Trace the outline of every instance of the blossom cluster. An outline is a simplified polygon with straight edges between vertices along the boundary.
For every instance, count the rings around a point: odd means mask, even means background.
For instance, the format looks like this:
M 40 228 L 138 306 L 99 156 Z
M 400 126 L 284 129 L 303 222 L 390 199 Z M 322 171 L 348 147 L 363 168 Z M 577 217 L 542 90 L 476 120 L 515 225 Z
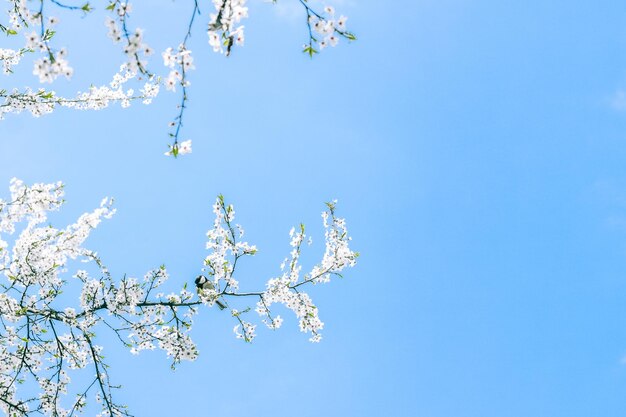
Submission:
M 237 324 L 233 329 L 233 331 L 238 339 L 242 339 L 247 342 L 251 342 L 256 336 L 255 331 L 257 326 L 251 323 L 241 320 L 241 324 Z M 233 316 L 238 317 L 240 313 L 236 310 L 233 310 Z
M 186 49 L 185 45 L 180 44 L 176 53 L 171 47 L 166 49 L 162 54 L 164 65 L 170 69 L 170 71 L 165 82 L 165 86 L 167 90 L 175 91 L 175 87 L 180 84 L 183 88 L 189 86 L 190 84 L 186 77 L 186 73 L 190 70 L 194 69 L 193 60 L 190 50 Z
M 42 38 L 34 31 L 26 35 L 26 48 L 33 51 L 37 50 L 43 53 L 43 56 L 34 62 L 33 74 L 38 77 L 40 83 L 51 83 L 62 74 L 69 80 L 73 74 L 73 68 L 69 66 L 67 59 L 67 49 L 63 48 L 55 53 L 50 49 L 48 42 L 52 37 L 53 32 L 45 31 Z
M 143 34 L 143 29 L 137 28 L 131 33 L 127 27 L 127 19 L 132 10 L 132 6 L 130 3 L 118 1 L 111 2 L 107 9 L 114 11 L 115 19 L 108 16 L 105 20 L 105 25 L 108 29 L 108 36 L 116 43 L 125 43 L 123 51 L 126 56 L 126 60 L 131 69 L 144 73 L 148 73 L 147 68 L 147 62 L 146 58 L 153 54 L 153 49 L 145 42 Z
M 317 12 L 304 3 L 307 13 L 307 23 L 309 30 L 309 42 L 303 46 L 303 51 L 311 56 L 328 47 L 335 47 L 339 42 L 340 36 L 352 41 L 356 39 L 355 35 L 347 30 L 347 17 L 342 15 L 336 18 L 334 6 L 325 6 L 323 12 Z
M 248 7 L 245 6 L 246 0 L 212 0 L 216 11 L 210 15 L 210 20 L 207 33 L 209 38 L 209 44 L 215 52 L 225 53 L 229 56 L 233 45 L 243 46 L 244 42 L 244 26 L 239 24 L 243 18 L 248 18 Z
M 358 254 L 348 247 L 351 239 L 348 235 L 345 220 L 335 216 L 335 202 L 327 204 L 328 210 L 322 214 L 325 231 L 326 249 L 321 263 L 314 266 L 310 272 L 302 276 L 299 260 L 303 243 L 306 238 L 303 224 L 298 232 L 293 227 L 290 232 L 291 242 L 290 258 L 280 266 L 284 273 L 279 277 L 270 279 L 267 283 L 265 291 L 245 294 L 258 296 L 259 300 L 255 310 L 270 329 L 278 329 L 283 321 L 281 317 L 272 315 L 271 306 L 277 303 L 283 305 L 293 312 L 299 320 L 300 331 L 311 334 L 311 342 L 318 342 L 321 338 L 320 331 L 323 327 L 323 323 L 319 318 L 317 308 L 308 294 L 303 291 L 304 284 L 328 283 L 333 275 L 338 275 L 344 268 L 355 266 Z M 204 271 L 212 280 L 212 290 L 202 290 L 200 297 L 207 304 L 212 305 L 220 294 L 229 295 L 239 295 L 239 283 L 233 276 L 238 260 L 243 256 L 256 254 L 257 250 L 255 246 L 240 240 L 244 233 L 241 226 L 234 224 L 235 212 L 232 205 L 225 205 L 223 197 L 219 196 L 213 208 L 215 216 L 214 228 L 208 232 L 207 248 L 212 252 L 206 258 Z M 239 338 L 250 341 L 255 337 L 255 327 L 241 318 L 241 312 L 234 310 L 233 316 L 240 320 L 234 331 Z M 289 267 L 285 268 L 288 260 Z
M 55 92 L 43 90 L 33 91 L 28 88 L 24 91 L 14 90 L 9 93 L 4 90 L 0 90 L 0 99 L 4 99 L 4 103 L 0 103 L 0 121 L 8 112 L 17 114 L 27 111 L 36 117 L 50 113 L 58 106 L 80 110 L 100 110 L 106 108 L 113 102 L 119 102 L 123 108 L 130 106 L 132 100 L 142 100 L 143 104 L 148 104 L 158 95 L 160 88 L 158 82 L 152 78 L 145 82 L 137 95 L 133 89 L 124 89 L 124 84 L 136 77 L 136 72 L 123 64 L 108 86 L 92 86 L 85 92 L 78 92 L 75 97 L 68 98 L 57 96 Z
M 23 55 L 26 51 L 26 49 L 14 50 L 10 49 L 6 49 L 0 48 L 0 60 L 2 65 L 2 69 L 4 74 L 8 74 L 12 73 L 12 67 L 19 63 Z
M 27 6 L 28 4 L 27 0 L 7 0 L 10 5 L 10 7 L 7 11 L 9 17 L 9 21 L 11 29 L 15 31 L 19 31 L 26 26 L 35 23 L 35 18 Z
M 347 19 L 344 15 L 334 20 L 335 9 L 330 6 L 326 6 L 325 11 L 330 17 L 330 19 L 325 19 L 317 17 L 311 17 L 311 23 L 316 32 L 325 37 L 319 43 L 321 50 L 328 46 L 337 46 L 339 39 L 335 32 L 344 33 L 346 32 L 346 23 Z
M 321 263 L 313 267 L 310 272 L 301 277 L 301 266 L 299 262 L 302 245 L 306 238 L 304 225 L 300 225 L 300 231 L 292 228 L 290 232 L 292 250 L 289 257 L 281 266 L 283 273 L 280 277 L 270 279 L 267 284 L 267 289 L 261 296 L 256 308 L 258 314 L 266 317 L 265 324 L 272 329 L 279 327 L 283 319 L 272 318 L 270 311 L 271 304 L 281 303 L 294 312 L 298 318 L 301 332 L 312 333 L 310 340 L 315 343 L 321 340 L 320 331 L 323 327 L 323 323 L 319 318 L 317 308 L 308 294 L 303 292 L 300 288 L 303 284 L 312 283 L 316 284 L 329 282 L 332 275 L 339 275 L 344 268 L 355 266 L 358 254 L 349 248 L 349 243 L 351 239 L 348 235 L 345 220 L 335 216 L 335 202 L 327 203 L 329 210 L 322 213 L 325 232 L 326 249 Z M 288 268 L 284 267 L 288 264 Z
M 41 58 L 35 60 L 33 68 L 33 74 L 37 76 L 40 83 L 50 83 L 63 74 L 68 78 L 72 77 L 73 71 L 66 58 L 67 52 L 64 48 L 57 52 L 51 48 L 50 42 L 55 32 L 49 28 L 59 23 L 58 18 L 52 16 L 45 18 L 43 11 L 43 0 L 38 11 L 34 11 L 29 9 L 27 0 L 8 0 L 12 7 L 8 10 L 9 20 L 9 28 L 2 26 L 4 32 L 10 35 L 15 35 L 29 27 L 38 27 L 39 31 L 33 31 L 24 34 L 25 38 L 25 45 L 23 50 L 38 51 L 42 54 Z
M 203 272 L 207 274 L 212 282 L 214 290 L 210 291 L 203 291 L 200 295 L 203 301 L 211 305 L 215 295 L 222 290 L 238 291 L 239 283 L 233 275 L 238 259 L 244 256 L 254 255 L 257 251 L 257 247 L 241 240 L 245 232 L 241 226 L 233 223 L 235 218 L 235 210 L 233 206 L 225 204 L 224 197 L 220 195 L 213 206 L 213 212 L 215 216 L 214 225 L 207 233 L 206 249 L 210 251 L 209 255 L 205 258 Z

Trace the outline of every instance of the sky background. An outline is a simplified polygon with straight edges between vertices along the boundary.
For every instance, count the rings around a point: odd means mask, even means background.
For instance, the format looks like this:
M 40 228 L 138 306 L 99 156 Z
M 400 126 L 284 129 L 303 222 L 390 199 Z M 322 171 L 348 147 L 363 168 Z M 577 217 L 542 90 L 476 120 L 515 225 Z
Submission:
M 215 309 L 201 312 L 193 331 L 202 356 L 172 372 L 163 352 L 146 352 L 135 358 L 100 331 L 115 382 L 125 385 L 119 396 L 137 416 L 287 416 L 554 417 L 623 416 L 626 410 L 626 7 L 620 1 L 383 1 L 331 0 L 360 40 L 326 51 L 311 61 L 299 51 L 307 36 L 303 12 L 295 0 L 280 0 L 277 6 L 253 0 L 246 26 L 246 44 L 227 59 L 210 51 L 203 23 L 196 27 L 190 46 L 196 60 L 183 139 L 193 139 L 193 153 L 177 160 L 164 157 L 169 122 L 176 113 L 177 95 L 163 92 L 152 105 L 92 112 L 59 111 L 40 119 L 10 115 L 0 123 L 0 180 L 6 197 L 12 176 L 30 182 L 65 181 L 67 205 L 53 220 L 59 228 L 98 205 L 103 196 L 115 196 L 118 213 L 92 234 L 86 246 L 96 249 L 114 274 L 139 276 L 164 262 L 175 288 L 192 281 L 202 265 L 206 230 L 212 225 L 211 205 L 219 192 L 234 204 L 249 241 L 261 249 L 241 270 L 241 289 L 255 289 L 279 272 L 279 264 L 289 251 L 289 228 L 303 221 L 314 240 L 307 263 L 310 267 L 323 253 L 322 203 L 335 197 L 362 258 L 344 278 L 310 290 L 326 324 L 321 344 L 310 344 L 287 311 L 283 328 L 277 333 L 262 329 L 251 346 L 233 338 L 233 318 Z M 55 45 L 67 45 L 75 77 L 54 83 L 56 91 L 67 92 L 107 82 L 124 58 L 106 36 L 101 9 L 84 18 L 63 13 Z M 157 51 L 177 45 L 184 36 L 190 1 L 135 1 L 131 25 L 145 28 L 146 41 Z M 19 67 L 28 74 L 1 78 L 3 88 L 36 84 L 26 61 Z M 153 66 L 161 67 L 160 56 L 152 57 Z

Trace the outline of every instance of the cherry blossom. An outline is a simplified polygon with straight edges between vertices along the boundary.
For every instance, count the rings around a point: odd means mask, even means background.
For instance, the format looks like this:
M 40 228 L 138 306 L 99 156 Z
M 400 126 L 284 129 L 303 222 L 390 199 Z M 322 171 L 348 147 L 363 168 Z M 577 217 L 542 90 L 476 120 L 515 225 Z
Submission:
M 55 92 L 42 89 L 34 91 L 28 88 L 21 91 L 16 89 L 11 92 L 0 90 L 0 98 L 5 101 L 0 103 L 0 121 L 8 112 L 17 114 L 27 111 L 36 117 L 50 113 L 57 107 L 63 107 L 81 110 L 100 110 L 108 107 L 111 103 L 118 102 L 124 108 L 129 106 L 132 101 L 140 100 L 145 104 L 150 104 L 151 100 L 158 95 L 160 88 L 159 84 L 151 79 L 145 82 L 137 95 L 133 89 L 124 89 L 124 84 L 136 77 L 136 71 L 131 69 L 126 65 L 121 65 L 119 73 L 115 74 L 108 86 L 92 86 L 85 92 L 78 92 L 75 97 L 65 97 L 57 96 Z
M 246 0 L 212 0 L 216 11 L 210 15 L 210 19 L 208 32 L 209 40 L 209 44 L 215 52 L 224 53 L 228 56 L 231 52 L 233 45 L 243 46 L 244 42 L 244 26 L 239 24 L 243 18 L 248 18 L 248 8 L 245 6 Z
M 144 29 L 133 25 L 136 18 L 132 3 L 119 0 L 109 0 L 104 12 L 104 32 L 122 51 L 122 65 L 134 76 L 124 82 L 137 83 L 134 87 L 140 94 L 125 94 L 115 87 L 89 87 L 88 92 L 78 93 L 73 97 L 59 97 L 52 89 L 36 87 L 0 89 L 0 118 L 6 114 L 27 111 L 36 116 L 47 115 L 60 106 L 84 110 L 99 110 L 108 107 L 111 102 L 119 102 L 123 108 L 128 107 L 131 101 L 140 99 L 147 105 L 161 92 L 159 86 L 180 95 L 180 104 L 169 135 L 171 140 L 166 154 L 176 157 L 181 146 L 179 139 L 189 98 L 189 72 L 196 67 L 187 43 L 197 22 L 203 25 L 208 37 L 208 49 L 229 56 L 236 46 L 243 46 L 245 41 L 243 20 L 250 16 L 246 0 L 212 0 L 212 4 L 205 5 L 193 0 L 187 27 L 181 43 L 175 48 L 169 47 L 161 53 L 166 70 L 162 71 L 149 60 L 155 51 L 149 45 Z M 32 73 L 40 84 L 53 84 L 60 76 L 71 80 L 75 69 L 70 65 L 68 48 L 56 44 L 56 33 L 63 28 L 59 18 L 53 13 L 61 9 L 78 13 L 84 16 L 95 12 L 88 1 L 81 5 L 66 4 L 60 0 L 42 0 L 35 2 L 24 0 L 6 0 L 6 20 L 0 19 L 0 32 L 14 39 L 23 38 L 23 47 L 11 49 L 7 48 L 0 49 L 0 64 L 5 75 L 14 72 L 27 53 L 32 56 Z M 336 17 L 335 9 L 329 5 L 318 9 L 306 0 L 297 0 L 303 6 L 309 38 L 302 50 L 311 56 L 328 47 L 336 46 L 341 38 L 352 40 L 357 38 L 346 29 L 347 18 L 343 15 Z M 201 15 L 200 6 L 211 8 Z
M 21 180 L 12 179 L 9 200 L 0 200 L 0 294 L 0 409 L 10 416 L 28 416 L 38 414 L 49 416 L 69 416 L 88 407 L 96 407 L 102 416 L 129 416 L 126 406 L 117 402 L 114 394 L 119 385 L 112 377 L 113 367 L 105 361 L 105 354 L 98 342 L 100 335 L 111 334 L 133 354 L 156 349 L 163 351 L 173 367 L 184 361 L 194 361 L 200 353 L 191 333 L 196 315 L 216 305 L 230 313 L 236 337 L 250 343 L 257 337 L 258 327 L 251 312 L 253 307 L 262 322 L 271 330 L 281 328 L 284 319 L 274 311 L 276 303 L 291 311 L 297 320 L 301 331 L 310 334 L 311 342 L 320 342 L 323 325 L 317 307 L 305 289 L 309 286 L 326 283 L 344 269 L 355 265 L 358 254 L 350 249 L 345 220 L 336 216 L 336 202 L 328 203 L 322 217 L 325 234 L 325 249 L 321 262 L 303 274 L 300 256 L 306 238 L 304 224 L 290 231 L 290 255 L 281 268 L 281 274 L 268 280 L 264 289 L 254 291 L 240 290 L 246 283 L 235 277 L 237 265 L 258 252 L 256 246 L 243 240 L 244 229 L 235 223 L 235 208 L 219 196 L 213 205 L 214 223 L 207 233 L 206 254 L 194 292 L 185 286 L 174 292 L 168 281 L 170 276 L 164 265 L 151 270 L 140 278 L 125 276 L 119 278 L 112 276 L 99 255 L 83 245 L 91 232 L 116 213 L 111 199 L 105 198 L 95 210 L 82 215 L 73 223 L 63 228 L 49 226 L 48 213 L 60 210 L 65 200 L 63 183 L 25 185 Z M 88 368 L 92 371 L 92 380 L 72 379 L 77 371 Z M 77 260 L 84 266 L 74 271 Z

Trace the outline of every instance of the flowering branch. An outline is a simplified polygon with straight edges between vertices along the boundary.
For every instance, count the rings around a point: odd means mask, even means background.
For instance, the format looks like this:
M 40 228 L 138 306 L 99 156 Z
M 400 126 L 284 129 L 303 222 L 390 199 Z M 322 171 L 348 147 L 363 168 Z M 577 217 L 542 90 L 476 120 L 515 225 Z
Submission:
M 54 91 L 47 91 L 43 89 L 34 92 L 28 88 L 24 91 L 14 90 L 10 93 L 5 90 L 0 90 L 0 99 L 4 100 L 0 105 L 0 121 L 8 113 L 20 113 L 28 110 L 33 116 L 37 117 L 52 112 L 57 106 L 71 108 L 79 110 L 99 110 L 108 107 L 111 102 L 119 102 L 123 108 L 130 106 L 131 101 L 141 100 L 145 104 L 149 104 L 158 93 L 160 88 L 158 82 L 148 80 L 136 95 L 133 89 L 123 90 L 124 84 L 136 76 L 136 72 L 123 65 L 108 86 L 91 87 L 84 93 L 78 92 L 76 96 L 72 98 L 58 97 Z
M 109 0 L 105 9 L 112 14 L 105 19 L 109 37 L 116 43 L 122 43 L 125 60 L 125 67 L 134 74 L 133 79 L 155 83 L 162 77 L 167 90 L 174 91 L 179 87 L 181 96 L 176 117 L 169 123 L 172 129 L 169 133 L 171 141 L 167 155 L 177 156 L 191 153 L 191 140 L 180 141 L 184 115 L 189 99 L 189 71 L 194 69 L 193 58 L 187 44 L 195 24 L 201 20 L 200 3 L 194 0 L 192 10 L 183 41 L 177 48 L 168 48 L 161 54 L 168 73 L 159 77 L 159 71 L 148 67 L 148 59 L 154 52 L 144 39 L 143 29 L 130 27 L 129 20 L 133 10 L 131 3 L 120 0 Z M 8 10 L 9 21 L 5 23 L 0 22 L 0 31 L 8 36 L 13 36 L 23 33 L 25 40 L 24 47 L 15 49 L 0 49 L 0 60 L 5 74 L 11 74 L 26 52 L 40 53 L 41 57 L 34 59 L 33 72 L 41 83 L 53 83 L 61 74 L 70 80 L 74 71 L 67 59 L 67 48 L 56 49 L 51 45 L 60 20 L 50 14 L 50 10 L 61 9 L 89 14 L 94 10 L 88 1 L 81 5 L 69 5 L 60 0 L 34 0 L 35 6 L 28 0 L 7 0 L 10 6 Z M 97 97 L 85 97 L 71 99 L 61 98 L 50 92 L 36 88 L 28 88 L 20 92 L 15 90 L 8 94 L 6 88 L 0 97 L 6 100 L 1 105 L 0 117 L 6 113 L 20 113 L 26 109 L 36 116 L 49 113 L 59 106 L 81 109 L 99 110 L 106 107 L 110 101 L 120 101 L 125 108 L 131 100 L 145 99 L 149 102 L 155 95 L 143 94 L 126 98 L 117 93 L 92 88 Z M 214 9 L 203 22 L 206 28 L 209 46 L 213 51 L 229 56 L 236 46 L 243 46 L 245 38 L 242 20 L 248 17 L 248 8 L 245 0 L 212 0 Z M 312 57 L 328 46 L 335 46 L 341 37 L 355 41 L 355 36 L 346 30 L 346 17 L 335 18 L 335 10 L 330 5 L 319 11 L 313 8 L 308 0 L 298 0 L 305 10 L 309 39 L 302 49 Z M 150 91 L 156 93 L 158 88 Z
M 174 121 L 170 122 L 170 127 L 174 127 L 174 133 L 169 134 L 173 141 L 169 146 L 169 151 L 165 155 L 172 155 L 176 158 L 179 154 L 183 155 L 191 152 L 191 141 L 184 141 L 179 147 L 179 137 L 180 131 L 183 125 L 183 118 L 188 98 L 187 90 L 190 83 L 187 78 L 188 71 L 195 68 L 193 64 L 193 59 L 190 52 L 187 48 L 187 42 L 191 35 L 191 31 L 196 17 L 200 12 L 197 0 L 194 0 L 194 5 L 189 22 L 187 32 L 182 42 L 178 48 L 178 53 L 172 54 L 172 48 L 168 48 L 162 55 L 164 60 L 164 65 L 172 69 L 165 83 L 167 89 L 174 91 L 177 83 L 181 86 L 181 101 L 178 107 L 179 112 Z M 175 66 L 181 70 L 173 69 Z
M 10 185 L 11 197 L 8 201 L 0 200 L 0 272 L 6 280 L 0 283 L 0 410 L 11 416 L 28 416 L 36 414 L 51 416 L 72 416 L 94 402 L 101 411 L 99 416 L 128 416 L 127 406 L 117 402 L 114 393 L 120 387 L 111 381 L 110 364 L 105 362 L 101 346 L 96 343 L 101 330 L 108 330 L 133 354 L 158 348 L 166 352 L 173 368 L 183 360 L 196 360 L 199 352 L 191 337 L 193 318 L 204 307 L 216 305 L 229 311 L 236 323 L 234 331 L 238 338 L 250 343 L 256 337 L 256 325 L 246 317 L 253 307 L 267 327 L 277 330 L 284 320 L 272 310 L 275 304 L 281 304 L 296 314 L 301 332 L 311 333 L 310 341 L 319 342 L 323 325 L 319 318 L 317 308 L 303 288 L 312 285 L 326 283 L 344 269 L 355 265 L 358 254 L 349 248 L 350 241 L 344 220 L 336 216 L 334 203 L 328 203 L 323 216 L 326 248 L 320 263 L 303 276 L 300 257 L 306 237 L 304 225 L 290 231 L 292 253 L 281 265 L 282 274 L 267 281 L 265 289 L 241 292 L 235 274 L 238 263 L 257 253 L 256 247 L 243 240 L 244 228 L 234 223 L 236 210 L 219 196 L 213 207 L 215 220 L 207 235 L 207 254 L 194 291 L 189 291 L 186 284 L 177 292 L 164 293 L 169 276 L 164 266 L 148 272 L 142 279 L 125 276 L 117 282 L 96 253 L 83 247 L 83 243 L 93 229 L 115 213 L 110 199 L 104 199 L 98 209 L 83 215 L 74 223 L 61 230 L 47 225 L 47 213 L 58 210 L 63 203 L 63 184 L 36 184 L 29 187 L 14 178 Z M 79 270 L 71 278 L 65 277 L 70 260 L 82 260 L 92 267 L 92 271 Z M 72 384 L 71 374 L 86 368 L 91 369 L 93 377 L 80 385 Z M 64 294 L 79 293 L 78 304 L 67 306 L 70 298 Z M 257 304 L 239 306 L 248 299 Z
M 309 39 L 308 43 L 303 46 L 303 52 L 308 54 L 311 58 L 321 50 L 329 46 L 335 47 L 339 41 L 338 35 L 352 41 L 356 40 L 356 36 L 346 30 L 346 25 L 347 17 L 341 16 L 337 19 L 334 18 L 335 14 L 335 9 L 331 6 L 326 6 L 323 12 L 318 12 L 311 8 L 307 0 L 298 0 L 306 10 L 307 18 L 306 22 L 307 24 Z M 321 41 L 317 39 L 315 33 L 325 37 Z

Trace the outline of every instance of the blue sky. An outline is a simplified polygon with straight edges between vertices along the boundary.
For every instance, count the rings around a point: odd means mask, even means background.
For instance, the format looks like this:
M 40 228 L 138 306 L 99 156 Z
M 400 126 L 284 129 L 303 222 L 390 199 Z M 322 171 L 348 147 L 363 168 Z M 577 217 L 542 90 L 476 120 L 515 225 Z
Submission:
M 311 61 L 298 51 L 306 36 L 302 14 L 252 1 L 245 46 L 226 59 L 212 53 L 199 26 L 190 45 L 196 59 L 184 137 L 194 140 L 194 154 L 175 160 L 165 158 L 167 123 L 175 113 L 177 96 L 164 93 L 151 105 L 89 113 L 63 111 L 37 120 L 21 114 L 0 122 L 0 185 L 15 176 L 30 182 L 63 180 L 67 185 L 67 206 L 55 219 L 59 226 L 98 204 L 103 196 L 115 196 L 118 214 L 94 233 L 89 241 L 116 274 L 138 275 L 165 262 L 175 283 L 191 282 L 204 259 L 204 235 L 212 221 L 210 206 L 219 192 L 236 205 L 238 219 L 261 252 L 241 270 L 255 287 L 274 274 L 288 252 L 289 227 L 303 221 L 316 242 L 309 260 L 321 255 L 323 202 L 336 197 L 362 258 L 344 279 L 311 291 L 326 324 L 323 343 L 311 345 L 288 314 L 280 332 L 263 331 L 251 346 L 234 339 L 232 319 L 212 309 L 199 317 L 194 331 L 202 356 L 172 372 L 161 352 L 135 356 L 107 344 L 114 380 L 126 386 L 121 393 L 136 415 L 241 416 L 299 416 L 541 417 L 623 416 L 626 407 L 626 137 L 626 11 L 622 2 L 403 1 L 388 3 L 347 0 L 334 2 L 360 40 L 325 52 Z M 63 14 L 57 42 L 68 46 L 75 75 L 72 84 L 61 80 L 53 87 L 59 91 L 107 81 L 122 57 L 106 37 L 99 14 L 83 19 Z M 134 23 L 146 28 L 146 39 L 157 51 L 178 44 L 188 12 L 183 2 L 158 1 L 146 5 L 136 1 Z M 3 83 L 34 83 L 31 76 L 3 78 Z

